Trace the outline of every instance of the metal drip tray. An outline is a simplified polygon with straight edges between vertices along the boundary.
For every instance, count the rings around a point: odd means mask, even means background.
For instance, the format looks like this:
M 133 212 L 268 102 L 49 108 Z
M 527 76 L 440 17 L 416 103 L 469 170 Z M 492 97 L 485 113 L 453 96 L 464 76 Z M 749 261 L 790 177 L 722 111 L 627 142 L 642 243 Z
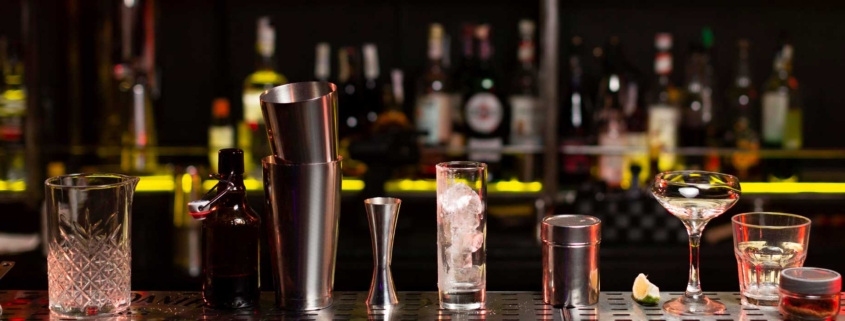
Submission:
M 587 320 L 616 321 L 726 321 L 731 320 L 754 321 L 774 321 L 783 319 L 776 310 L 741 308 L 738 293 L 706 293 L 710 298 L 717 299 L 728 307 L 725 314 L 713 316 L 684 316 L 678 317 L 665 314 L 659 306 L 645 307 L 633 302 L 629 292 L 607 292 L 601 294 L 599 305 L 595 307 L 566 309 L 562 316 L 561 311 L 543 303 L 541 292 L 488 292 L 487 309 L 462 313 L 440 310 L 437 302 L 437 294 L 433 292 L 399 292 L 400 305 L 392 310 L 368 309 L 365 303 L 367 292 L 336 292 L 334 304 L 326 309 L 307 312 L 296 312 L 274 309 L 274 294 L 269 292 L 263 293 L 259 309 L 248 309 L 224 311 L 205 308 L 199 292 L 133 292 L 132 308 L 117 319 L 132 320 L 272 320 L 330 320 L 334 321 L 359 320 L 394 320 L 398 321 L 431 320 L 499 320 L 503 321 L 536 320 L 576 321 Z M 47 291 L 0 291 L 0 304 L 4 308 L 0 320 L 50 320 Z M 664 293 L 663 301 L 675 298 L 682 293 Z M 837 321 L 845 321 L 845 307 L 843 309 Z
M 661 300 L 657 306 L 643 306 L 635 303 L 631 297 L 631 292 L 603 292 L 600 296 L 599 304 L 595 307 L 577 308 L 566 309 L 565 316 L 568 321 L 600 320 L 605 321 L 638 321 L 642 320 L 657 321 L 730 321 L 734 320 L 749 321 L 769 321 L 784 320 L 777 310 L 772 308 L 761 309 L 742 307 L 740 300 L 740 293 L 720 292 L 705 293 L 708 297 L 724 304 L 727 308 L 725 314 L 708 316 L 675 316 L 665 313 L 661 308 L 663 303 L 684 294 L 679 292 L 661 292 Z M 845 300 L 843 300 L 840 314 L 836 321 L 845 321 Z
M 199 292 L 133 292 L 132 307 L 123 316 L 127 319 L 174 320 L 328 320 L 336 321 L 355 320 L 395 320 L 399 321 L 430 320 L 496 320 L 507 321 L 530 320 L 552 320 L 563 321 L 559 311 L 543 303 L 541 292 L 516 292 L 512 293 L 488 292 L 488 309 L 459 313 L 439 309 L 437 292 L 398 292 L 400 305 L 392 310 L 376 309 L 368 309 L 366 305 L 367 292 L 335 292 L 334 302 L 332 306 L 322 310 L 303 312 L 284 311 L 274 308 L 274 294 L 270 292 L 262 293 L 259 309 L 246 309 L 225 311 L 206 308 Z M 48 299 L 46 291 L 0 291 L 0 303 L 4 310 L 0 320 L 49 320 L 50 313 L 47 307 Z

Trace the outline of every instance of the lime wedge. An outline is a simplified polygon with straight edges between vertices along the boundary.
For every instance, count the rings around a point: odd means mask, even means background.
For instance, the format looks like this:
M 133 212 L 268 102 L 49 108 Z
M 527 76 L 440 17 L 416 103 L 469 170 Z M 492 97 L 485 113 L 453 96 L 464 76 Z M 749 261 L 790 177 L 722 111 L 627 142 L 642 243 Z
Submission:
M 650 282 L 649 282 L 645 274 L 640 273 L 635 280 L 632 291 L 632 298 L 638 303 L 644 305 L 650 306 L 657 305 L 660 299 L 660 295 L 659 288 Z

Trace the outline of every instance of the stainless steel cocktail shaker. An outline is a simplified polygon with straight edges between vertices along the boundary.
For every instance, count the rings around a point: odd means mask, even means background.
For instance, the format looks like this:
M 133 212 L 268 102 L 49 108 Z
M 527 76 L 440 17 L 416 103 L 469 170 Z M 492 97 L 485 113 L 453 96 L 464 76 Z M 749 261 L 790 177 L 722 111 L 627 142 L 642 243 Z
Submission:
M 323 82 L 303 82 L 274 87 L 260 95 L 262 111 L 274 155 L 265 157 L 262 161 L 266 209 L 263 221 L 267 229 L 277 306 L 284 309 L 297 310 L 314 310 L 331 306 L 340 209 L 341 176 L 340 159 L 337 150 L 337 88 L 334 84 Z

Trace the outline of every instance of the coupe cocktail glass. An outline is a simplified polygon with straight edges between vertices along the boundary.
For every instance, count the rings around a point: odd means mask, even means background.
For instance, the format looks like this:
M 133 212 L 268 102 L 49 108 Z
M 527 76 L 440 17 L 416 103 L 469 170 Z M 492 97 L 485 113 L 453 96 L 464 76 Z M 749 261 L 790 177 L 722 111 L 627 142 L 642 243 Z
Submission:
M 689 234 L 690 254 L 690 261 L 689 280 L 684 295 L 676 299 L 670 300 L 663 305 L 663 309 L 670 314 L 679 315 L 706 315 L 719 314 L 725 312 L 725 306 L 706 297 L 701 290 L 699 275 L 699 249 L 702 232 L 708 222 L 731 208 L 739 199 L 741 192 L 739 180 L 733 176 L 719 173 L 700 171 L 675 171 L 661 173 L 656 176 L 652 188 L 652 193 L 661 205 L 683 222 Z

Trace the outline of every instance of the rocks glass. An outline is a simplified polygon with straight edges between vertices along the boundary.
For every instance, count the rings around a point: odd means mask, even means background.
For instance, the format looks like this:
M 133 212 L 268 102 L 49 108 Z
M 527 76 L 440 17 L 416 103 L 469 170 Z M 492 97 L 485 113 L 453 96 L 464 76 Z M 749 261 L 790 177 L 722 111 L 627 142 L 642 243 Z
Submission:
M 486 255 L 485 248 L 486 226 L 486 203 L 487 165 L 483 163 L 461 161 L 441 163 L 436 166 L 437 184 L 437 238 L 438 260 L 438 282 L 440 307 L 444 309 L 467 310 L 484 308 L 486 295 Z

